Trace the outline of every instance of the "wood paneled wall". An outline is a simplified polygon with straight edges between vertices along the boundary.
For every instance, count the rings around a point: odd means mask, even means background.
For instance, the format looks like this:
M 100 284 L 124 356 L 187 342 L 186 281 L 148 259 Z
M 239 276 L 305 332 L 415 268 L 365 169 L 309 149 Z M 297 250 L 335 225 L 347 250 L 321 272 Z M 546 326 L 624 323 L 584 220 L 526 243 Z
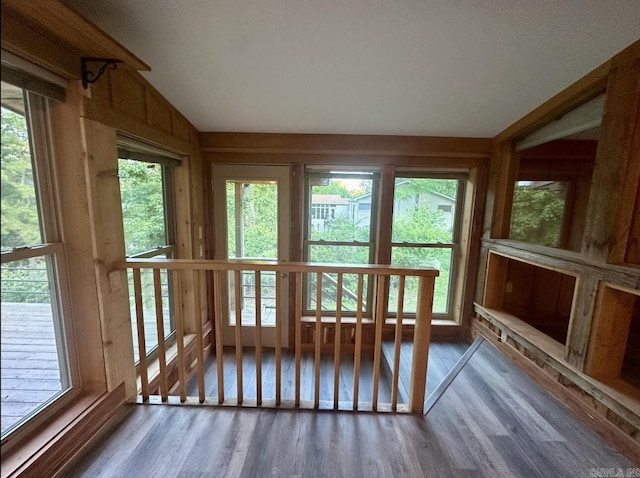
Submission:
M 573 298 L 567 341 L 560 349 L 550 341 L 537 341 L 537 331 L 522 329 L 514 351 L 533 361 L 582 400 L 625 433 L 631 434 L 627 421 L 617 418 L 627 409 L 627 390 L 614 390 L 589 376 L 599 374 L 593 366 L 585 366 L 587 354 L 605 361 L 618 356 L 628 330 L 628 322 L 613 311 L 603 313 L 602 303 L 614 303 L 601 298 L 604 288 L 627 288 L 637 293 L 640 286 L 640 262 L 637 254 L 640 237 L 639 215 L 640 151 L 640 43 L 639 40 L 574 84 L 551 99 L 494 138 L 494 153 L 491 160 L 482 255 L 483 270 L 477 291 L 475 330 L 488 331 L 486 314 L 508 343 L 514 331 L 520 327 L 526 314 L 525 300 L 509 300 L 505 290 L 508 284 L 512 294 L 527 294 L 529 284 L 515 279 L 527 274 L 516 271 L 508 258 L 489 253 L 490 251 L 516 257 L 518 261 L 552 269 L 578 277 Z M 567 244 L 568 251 L 508 240 L 513 180 L 526 175 L 575 178 L 578 182 L 572 215 L 578 221 L 571 224 L 574 233 Z M 515 142 L 605 90 L 607 97 L 597 150 L 587 143 L 564 151 L 566 145 L 548 143 L 514 155 L 513 148 Z M 540 303 L 550 299 L 543 294 L 553 294 L 551 277 L 536 285 L 535 280 L 530 285 L 542 298 Z M 569 305 L 569 292 L 560 296 L 564 311 Z M 613 340 L 611 330 L 619 331 Z M 571 288 L 560 284 L 560 290 Z M 502 310 L 493 314 L 488 309 Z M 513 314 L 504 314 L 508 308 Z
M 182 160 L 174 175 L 177 223 L 177 255 L 184 258 L 201 258 L 204 249 L 202 167 L 197 130 L 135 70 L 149 67 L 99 29 L 59 2 L 24 2 L 9 0 L 2 2 L 2 48 L 68 81 L 66 101 L 51 105 L 54 167 L 54 182 L 59 193 L 59 215 L 62 225 L 69 277 L 73 330 L 76 340 L 83 395 L 66 411 L 38 428 L 40 436 L 23 436 L 11 443 L 18 457 L 17 466 L 29 458 L 30 465 L 48 475 L 56 472 L 50 461 L 51 456 L 65 457 L 70 450 L 74 453 L 86 440 L 87 425 L 73 426 L 65 417 L 84 416 L 94 405 L 96 395 L 106 397 L 98 426 L 106 421 L 122 404 L 123 400 L 134 397 L 137 393 L 126 273 L 113 269 L 114 262 L 124 259 L 125 251 L 118 174 L 116 135 L 123 135 L 179 155 Z M 114 72 L 110 70 L 87 89 L 83 89 L 80 79 L 81 57 L 104 57 L 124 60 Z M 192 285 L 187 279 L 181 285 L 182 309 L 192 317 Z M 3 475 L 11 471 L 4 466 L 6 445 L 3 441 Z M 43 436 L 56 439 L 43 446 Z M 193 319 L 186 329 L 195 329 Z M 68 447 L 69 442 L 79 443 L 76 447 Z

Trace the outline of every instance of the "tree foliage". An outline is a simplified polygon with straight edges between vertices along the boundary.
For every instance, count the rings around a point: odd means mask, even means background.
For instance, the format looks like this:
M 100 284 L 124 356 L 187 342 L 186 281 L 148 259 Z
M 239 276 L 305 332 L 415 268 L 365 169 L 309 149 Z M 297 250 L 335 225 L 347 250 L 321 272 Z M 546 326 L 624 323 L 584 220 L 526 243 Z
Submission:
M 24 116 L 2 107 L 1 140 L 1 239 L 2 249 L 38 244 L 42 242 L 39 223 L 39 219 L 27 125 Z
M 559 246 L 561 229 L 564 211 L 565 200 L 563 191 L 529 187 L 525 186 L 515 186 L 511 225 L 510 238 L 533 243 L 555 247 Z
M 278 226 L 277 219 L 277 185 L 273 183 L 249 183 L 228 181 L 226 186 L 227 206 L 228 257 L 243 257 L 269 259 L 274 259 L 278 258 L 277 243 Z M 236 241 L 241 233 L 243 237 L 242 253 L 238 254 L 236 250 Z M 241 231 L 236 231 L 236 211 L 238 212 L 242 226 Z M 236 204 L 236 184 L 240 188 L 241 204 Z
M 163 190 L 162 166 L 158 164 L 147 163 L 133 160 L 119 159 L 118 166 L 118 172 L 120 179 L 120 184 L 126 251 L 128 256 L 168 244 L 165 232 L 165 208 Z

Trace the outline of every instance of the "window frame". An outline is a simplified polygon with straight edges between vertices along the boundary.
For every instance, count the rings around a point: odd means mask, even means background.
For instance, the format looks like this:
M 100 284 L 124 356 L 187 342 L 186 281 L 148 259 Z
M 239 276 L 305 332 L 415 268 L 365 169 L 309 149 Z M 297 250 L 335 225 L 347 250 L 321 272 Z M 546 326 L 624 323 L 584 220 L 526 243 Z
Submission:
M 162 152 L 152 151 L 148 152 L 130 145 L 131 140 L 120 139 L 118 150 L 118 160 L 135 161 L 152 164 L 157 164 L 161 169 L 162 198 L 164 222 L 165 244 L 148 250 L 125 256 L 130 259 L 151 258 L 165 255 L 169 259 L 175 258 L 177 250 L 177 228 L 175 203 L 174 174 L 173 169 L 181 163 L 172 157 L 165 157 Z M 173 275 L 168 273 L 167 277 L 170 331 L 165 337 L 165 342 L 169 347 L 176 341 L 176 326 L 174 308 L 174 292 Z M 159 352 L 157 344 L 145 353 L 145 357 L 149 362 L 157 359 Z M 136 370 L 139 371 L 140 361 L 139 355 L 136 364 Z M 126 141 L 126 147 L 119 146 Z M 132 327 L 136 325 L 132 318 Z M 137 333 L 134 328 L 133 333 Z
M 20 440 L 36 430 L 45 422 L 70 404 L 82 393 L 80 370 L 73 326 L 64 239 L 61 226 L 62 221 L 60 204 L 57 193 L 58 181 L 53 152 L 53 142 L 51 120 L 49 113 L 53 100 L 21 88 L 23 93 L 26 123 L 41 237 L 41 243 L 16 247 L 1 253 L 1 261 L 2 265 L 13 262 L 41 257 L 47 261 L 47 272 L 50 290 L 52 318 L 56 340 L 60 345 L 57 349 L 59 367 L 61 374 L 61 391 L 50 398 L 13 425 L 2 435 L 1 443 L 4 448 L 8 443 Z
M 322 170 L 307 168 L 304 177 L 304 207 L 303 248 L 303 261 L 309 262 L 311 246 L 317 245 L 324 246 L 351 247 L 369 247 L 368 264 L 375 263 L 378 243 L 377 233 L 378 221 L 378 205 L 380 190 L 380 172 L 376 170 L 359 169 L 339 170 Z M 337 241 L 314 239 L 310 238 L 312 227 L 312 206 L 311 179 L 341 179 L 339 178 L 368 180 L 372 180 L 371 197 L 371 204 L 369 230 L 369 241 Z M 365 309 L 362 317 L 369 318 L 373 317 L 374 281 L 367 279 L 364 301 Z M 303 280 L 303 315 L 308 315 L 316 313 L 308 306 L 311 293 L 310 288 L 309 275 L 305 274 Z M 342 310 L 342 317 L 355 317 L 357 312 Z M 332 317 L 336 315 L 336 310 L 323 310 L 321 314 Z
M 458 183 L 453 214 L 452 234 L 450 243 L 434 242 L 419 242 L 393 241 L 393 213 L 391 218 L 389 235 L 391 239 L 390 246 L 390 256 L 392 261 L 394 248 L 443 248 L 451 250 L 450 274 L 447 289 L 447 303 L 446 312 L 432 312 L 432 319 L 455 320 L 454 305 L 459 272 L 458 268 L 461 251 L 462 219 L 464 207 L 466 184 L 469 178 L 467 173 L 451 172 L 410 171 L 396 170 L 393 177 L 393 193 L 392 200 L 395 205 L 396 181 L 400 179 L 421 179 L 456 180 Z M 392 319 L 397 317 L 396 312 L 389 311 L 389 292 L 387 288 L 385 301 L 387 305 L 386 317 Z M 403 311 L 403 319 L 415 319 L 416 312 Z

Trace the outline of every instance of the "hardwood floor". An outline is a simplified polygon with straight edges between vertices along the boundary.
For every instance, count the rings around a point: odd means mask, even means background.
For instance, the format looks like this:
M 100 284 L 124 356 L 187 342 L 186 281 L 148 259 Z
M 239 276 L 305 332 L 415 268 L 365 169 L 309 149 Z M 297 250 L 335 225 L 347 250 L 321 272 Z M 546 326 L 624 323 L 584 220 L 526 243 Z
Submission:
M 572 415 L 568 409 L 539 387 L 487 342 L 481 344 L 426 416 L 416 415 L 265 409 L 225 408 L 196 406 L 126 405 L 121 421 L 107 435 L 100 438 L 88 454 L 63 474 L 70 477 L 158 476 L 177 477 L 260 477 L 264 476 L 357 477 L 391 476 L 396 477 L 444 476 L 467 477 L 508 477 L 593 476 L 589 470 L 605 468 L 626 469 L 634 466 Z
M 426 396 L 434 390 L 468 347 L 466 343 L 439 343 L 435 342 L 430 345 L 427 376 Z M 351 410 L 354 392 L 354 354 L 341 353 L 339 398 L 341 409 Z M 320 387 L 320 399 L 326 408 L 331 408 L 333 401 L 334 370 L 333 355 L 323 354 L 321 360 Z M 371 355 L 363 354 L 361 360 L 358 401 L 363 405 L 359 408 L 367 408 L 372 400 L 372 392 L 373 360 Z M 243 397 L 250 400 L 256 400 L 256 366 L 254 349 L 245 349 L 243 355 Z M 262 354 L 262 367 L 263 400 L 275 400 L 275 359 L 273 350 L 265 349 Z M 234 401 L 237 394 L 235 350 L 227 349 L 224 355 L 224 399 Z M 301 400 L 314 400 L 314 364 L 313 353 L 303 353 L 301 363 Z M 399 393 L 399 403 L 407 403 L 410 377 L 412 343 L 404 341 L 401 348 L 399 389 L 407 391 Z M 293 400 L 295 396 L 294 379 L 295 367 L 294 354 L 284 351 L 282 358 L 282 400 Z M 217 395 L 217 378 L 216 357 L 210 354 L 205 361 L 205 395 L 215 399 Z M 392 378 L 391 368 L 382 366 L 380 379 L 378 399 L 380 403 L 390 403 Z M 193 376 L 187 385 L 187 396 L 198 397 L 197 377 Z M 384 349 L 393 349 L 393 342 L 383 344 Z M 385 354 L 383 364 L 392 359 Z

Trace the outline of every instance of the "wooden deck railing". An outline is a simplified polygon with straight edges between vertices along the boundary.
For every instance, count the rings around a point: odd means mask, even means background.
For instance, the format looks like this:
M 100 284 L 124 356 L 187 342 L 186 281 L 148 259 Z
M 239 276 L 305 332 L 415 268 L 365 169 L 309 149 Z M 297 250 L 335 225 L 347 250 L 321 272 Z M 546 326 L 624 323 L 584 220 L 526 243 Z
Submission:
M 167 348 L 164 335 L 164 317 L 161 290 L 161 269 L 173 276 L 174 306 L 173 310 L 176 326 L 177 374 L 176 390 L 181 402 L 190 402 L 263 406 L 288 406 L 306 408 L 320 408 L 321 356 L 333 354 L 333 409 L 345 408 L 339 397 L 342 327 L 354 327 L 352 410 L 422 412 L 424 400 L 434 283 L 438 270 L 377 265 L 352 265 L 258 261 L 220 261 L 165 259 L 128 259 L 118 266 L 122 269 L 132 269 L 133 277 L 138 343 L 141 350 L 145 350 L 144 318 L 141 285 L 141 269 L 153 270 L 156 321 L 158 338 L 159 401 L 169 401 L 170 387 L 167 366 Z M 243 390 L 243 328 L 241 307 L 235 307 L 234 343 L 225 345 L 235 347 L 237 395 L 232 398 L 226 397 L 224 388 L 223 327 L 230 320 L 228 304 L 241 296 L 241 275 L 248 271 L 255 276 L 255 397 L 244 397 Z M 185 343 L 184 291 L 192 302 L 189 310 L 200 311 L 202 292 L 207 283 L 213 287 L 214 306 L 212 330 L 215 338 L 210 351 L 216 355 L 217 379 L 217 397 L 206 397 L 205 356 L 203 337 L 203 317 L 198 316 L 188 321 L 194 336 L 195 352 L 193 361 L 185 357 Z M 263 325 L 261 301 L 261 279 L 264 272 L 275 274 L 275 401 L 263 401 L 262 379 Z M 399 403 L 398 384 L 406 277 L 418 277 L 417 306 L 414 329 L 408 403 Z M 282 400 L 282 327 L 288 327 L 290 316 L 294 322 L 293 352 L 295 356 L 294 400 Z M 394 334 L 394 346 L 390 403 L 378 403 L 381 368 L 383 329 L 384 325 Z M 363 327 L 365 323 L 373 332 L 373 362 L 371 403 L 364 404 L 359 402 L 363 345 Z M 303 324 L 313 331 L 313 401 L 301 401 L 302 335 Z M 323 315 L 322 275 L 331 274 L 336 277 L 336 315 L 328 320 Z M 346 274 L 357 276 L 356 308 L 354 317 L 348 317 L 342 312 L 343 282 Z M 396 320 L 387 323 L 385 315 L 386 305 L 377 297 L 384 297 L 390 276 L 397 276 L 399 285 Z M 315 291 L 308 291 L 315 306 L 315 315 L 303 318 L 303 274 L 315 274 Z M 140 355 L 140 394 L 143 402 L 149 400 L 150 394 L 147 357 Z M 371 316 L 365 319 L 365 277 L 374 284 L 375 291 Z M 186 397 L 187 370 L 194 370 L 197 377 L 198 397 Z M 335 342 L 329 349 L 323 342 L 323 329 L 328 322 L 335 332 Z M 283 294 L 285 276 L 295 285 L 286 290 L 293 291 L 295 302 Z M 283 317 L 283 302 L 295 304 L 294 312 Z M 231 276 L 233 287 L 226 287 Z M 187 282 L 191 291 L 183 287 Z

